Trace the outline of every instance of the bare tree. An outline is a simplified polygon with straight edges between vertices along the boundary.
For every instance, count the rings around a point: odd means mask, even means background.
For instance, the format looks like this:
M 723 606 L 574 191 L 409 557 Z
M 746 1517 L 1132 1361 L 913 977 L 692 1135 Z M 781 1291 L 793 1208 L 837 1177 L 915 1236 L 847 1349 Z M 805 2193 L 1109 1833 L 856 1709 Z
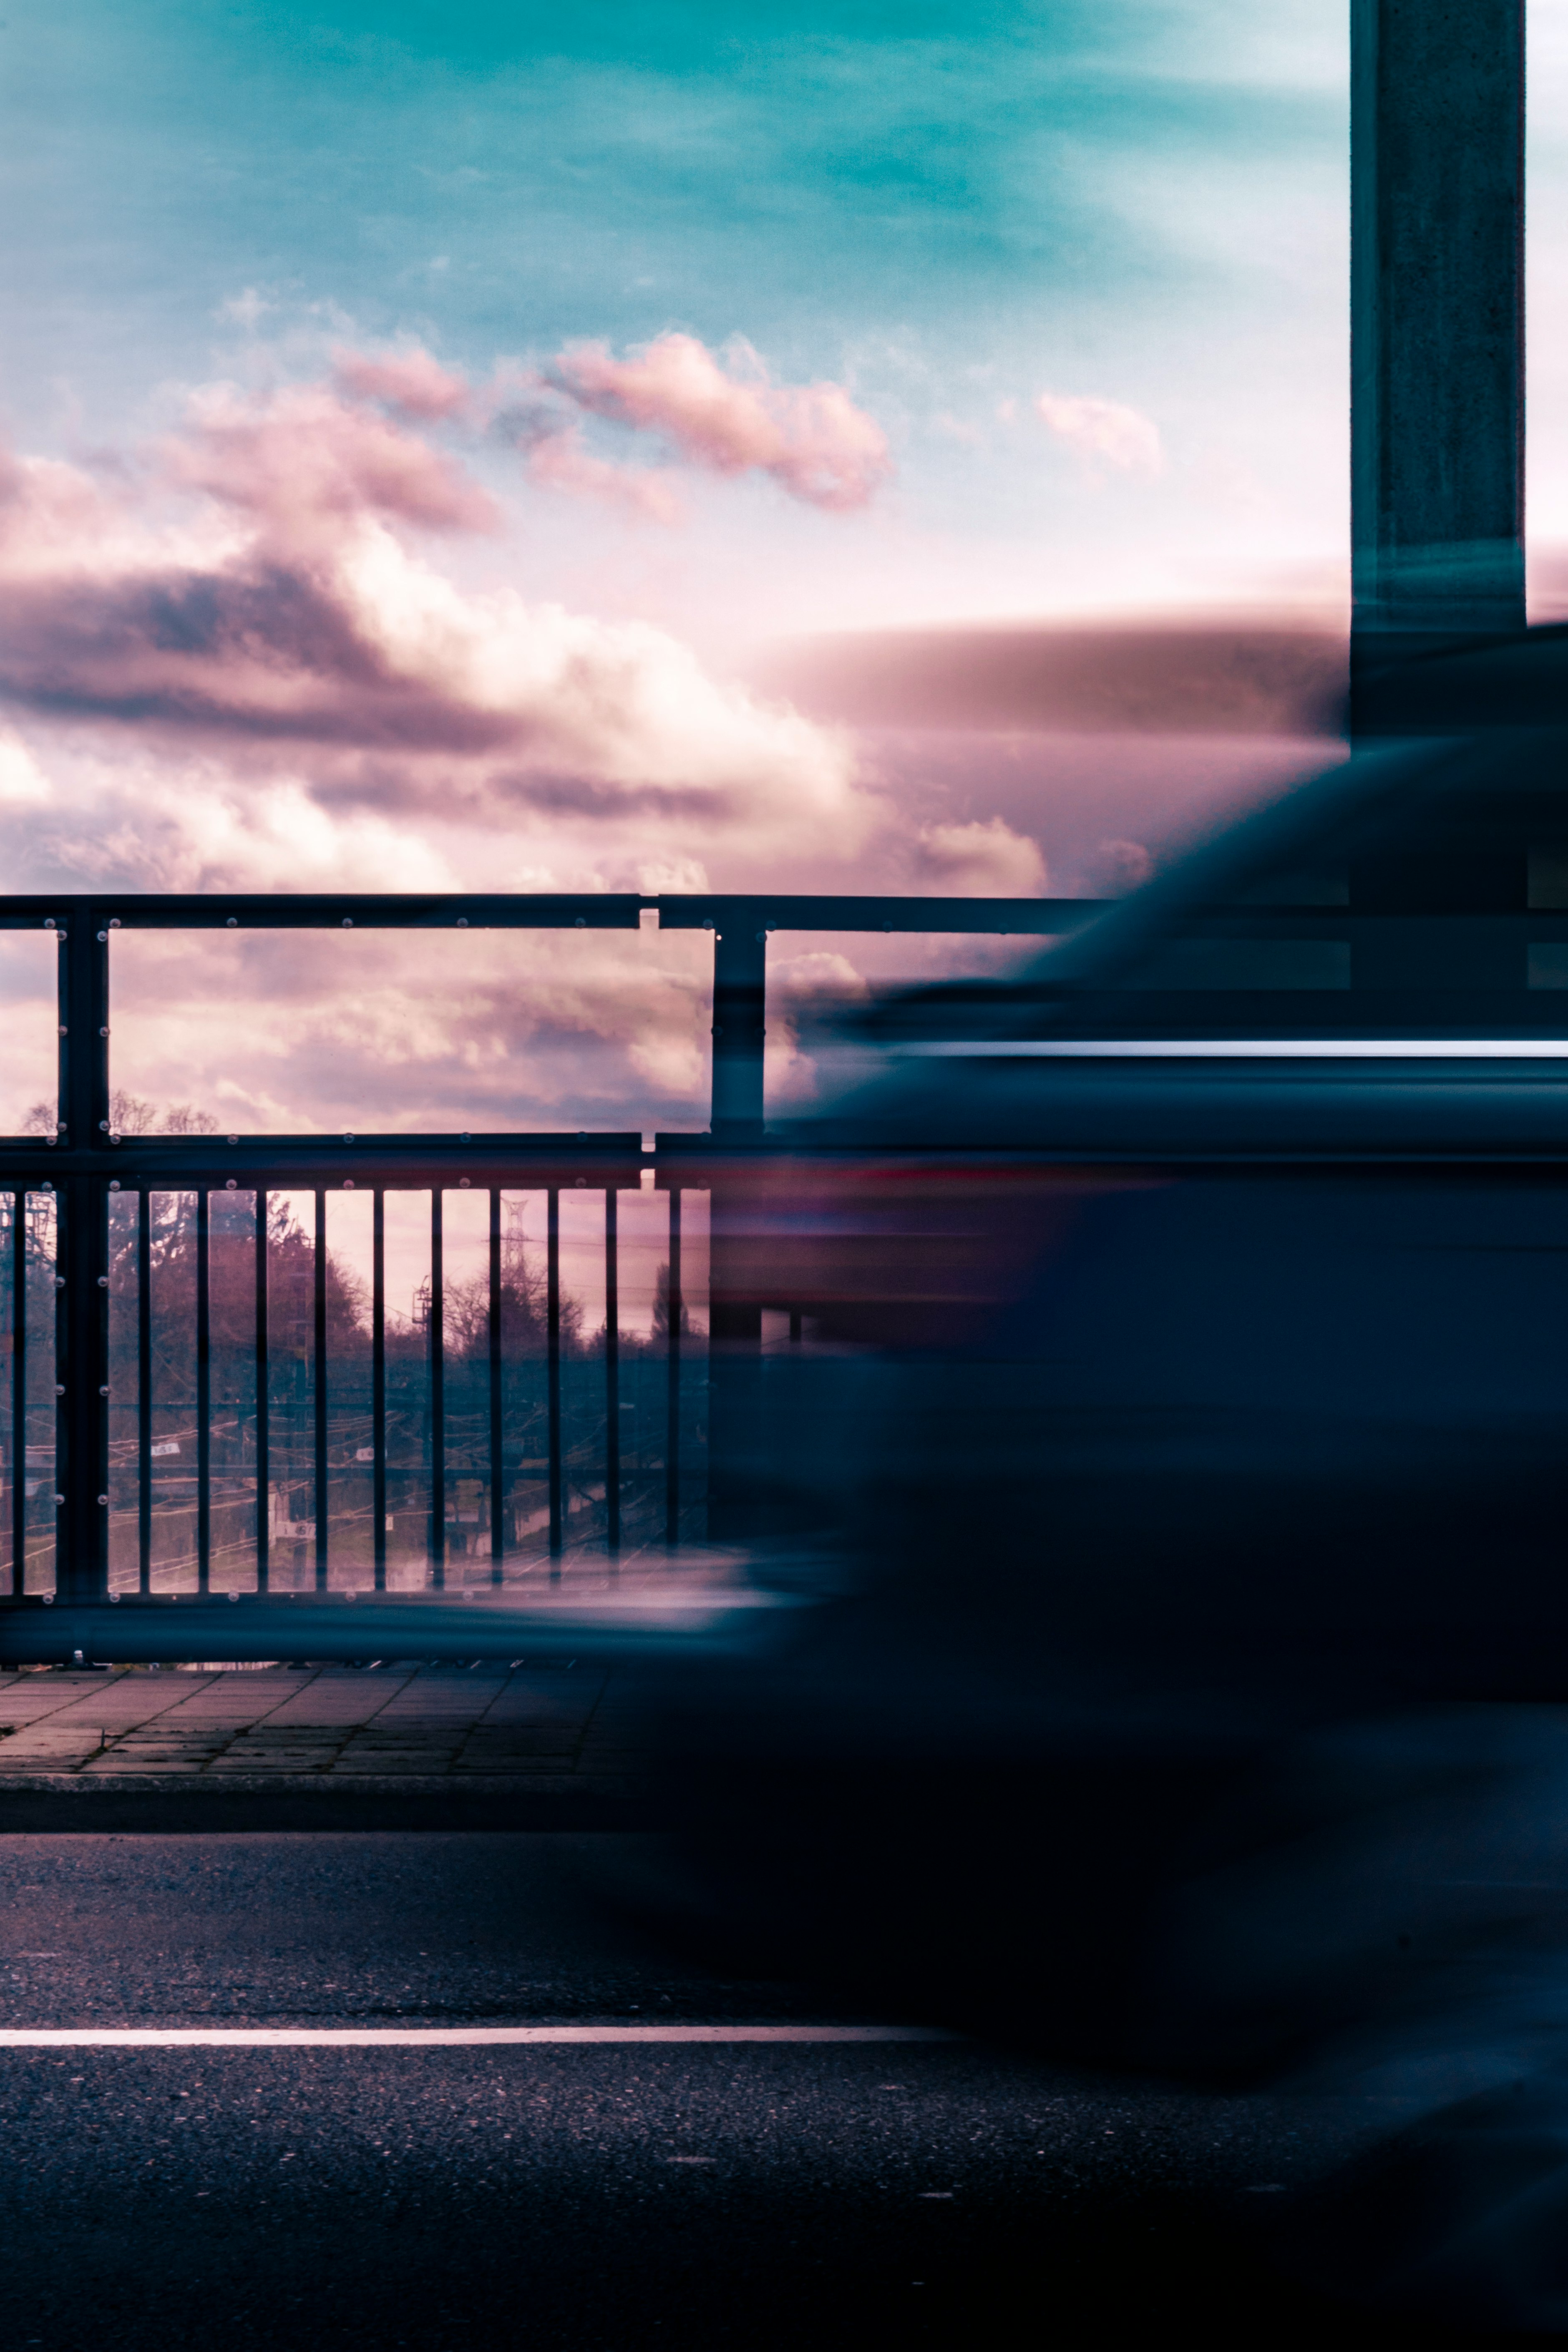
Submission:
M 110 1131 L 120 1135 L 172 1134 L 209 1134 L 218 1131 L 218 1122 L 213 1114 L 188 1103 L 173 1105 L 161 1114 L 155 1104 L 119 1087 L 110 1094 L 109 1116 Z M 30 1135 L 52 1135 L 58 1131 L 58 1113 L 56 1104 L 43 1099 L 27 1109 L 19 1132 Z
M 658 1266 L 652 1311 L 651 1332 L 655 1339 L 667 1339 L 670 1329 L 670 1265 L 666 1260 Z M 679 1306 L 679 1336 L 683 1338 L 696 1336 L 684 1298 Z
M 501 1242 L 500 1307 L 503 1349 L 531 1352 L 544 1349 L 548 1331 L 547 1276 L 543 1266 L 531 1257 L 522 1229 L 522 1203 L 505 1202 L 506 1224 Z M 446 1285 L 443 1308 L 446 1349 L 455 1357 L 477 1357 L 488 1351 L 489 1328 L 489 1278 L 487 1271 Z M 563 1294 L 558 1302 L 562 1349 L 572 1352 L 582 1345 L 582 1304 Z
M 120 1087 L 111 1092 L 109 1115 L 110 1132 L 138 1135 L 154 1130 L 157 1118 L 157 1106 Z

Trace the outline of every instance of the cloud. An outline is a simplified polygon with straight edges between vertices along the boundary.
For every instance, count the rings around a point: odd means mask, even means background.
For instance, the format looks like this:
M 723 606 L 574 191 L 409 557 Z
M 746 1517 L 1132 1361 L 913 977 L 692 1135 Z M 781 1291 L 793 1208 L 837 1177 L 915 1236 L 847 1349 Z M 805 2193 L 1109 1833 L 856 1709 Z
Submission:
M 248 1132 L 342 1128 L 403 1130 L 704 1124 L 710 1022 L 710 945 L 701 934 L 578 932 L 270 933 L 241 930 L 237 935 L 128 932 L 115 946 L 115 1081 L 144 1098 L 197 1100 Z
M 922 828 L 916 840 L 917 866 L 922 879 L 944 892 L 968 896 L 1037 896 L 1044 892 L 1047 877 L 1045 860 L 1036 842 L 1016 833 L 999 815 L 988 820 L 930 824 Z
M 769 961 L 768 998 L 771 1021 L 775 1005 L 781 1017 L 797 1025 L 868 998 L 868 982 L 847 958 L 838 951 L 816 950 Z
M 0 804 L 13 807 L 47 802 L 50 784 L 41 766 L 25 743 L 13 732 L 0 730 Z
M 817 1058 L 811 1049 L 830 1034 L 837 1016 L 868 1000 L 871 992 L 865 978 L 843 953 L 817 950 L 779 958 L 770 956 L 767 977 L 767 1030 L 765 1045 L 765 1096 L 771 1108 L 801 1106 L 814 1098 L 818 1084 Z
M 370 514 L 438 531 L 491 531 L 500 520 L 494 500 L 458 464 L 413 434 L 318 388 L 290 389 L 258 403 L 225 384 L 195 394 L 184 432 L 164 441 L 161 454 L 163 474 L 172 485 L 204 492 L 220 503 L 253 516 L 271 531 L 295 541 L 320 527 Z
M 228 322 L 237 324 L 248 332 L 254 332 L 262 316 L 275 306 L 254 288 L 246 288 L 240 295 L 226 299 L 219 306 L 218 316 Z
M 56 461 L 0 458 L 0 698 L 105 752 L 113 736 L 127 777 L 133 750 L 185 764 L 208 808 L 231 810 L 237 796 L 289 794 L 303 855 L 303 810 L 373 811 L 380 824 L 562 844 L 571 887 L 597 867 L 593 841 L 610 834 L 622 868 L 710 852 L 726 838 L 750 856 L 805 840 L 816 856 L 852 856 L 878 815 L 844 733 L 707 673 L 690 648 L 661 628 L 527 602 L 510 587 L 462 587 L 434 560 L 428 540 L 494 530 L 497 508 L 460 465 L 402 425 L 317 386 L 252 398 L 222 385 L 194 395 L 184 427 L 108 481 Z M 68 861 L 139 833 L 167 834 L 166 795 L 138 785 L 135 808 L 96 823 Z M 174 862 L 196 862 L 215 887 L 226 867 L 186 842 Z M 492 840 L 473 879 L 497 878 Z M 146 873 L 147 887 L 173 853 L 163 846 Z M 270 864 L 253 828 L 245 855 Z M 93 792 L 112 800 L 100 757 Z M 464 877 L 471 850 L 448 869 Z
M 729 371 L 696 338 L 674 331 L 658 337 L 632 357 L 616 360 L 604 343 L 584 343 L 563 350 L 545 371 L 545 383 L 596 417 L 661 435 L 689 464 L 726 477 L 756 470 L 773 478 L 791 497 L 826 510 L 843 512 L 865 507 L 892 471 L 885 434 L 839 384 L 826 381 L 802 386 L 774 385 L 752 346 L 738 340 L 729 348 Z
M 1091 887 L 1102 895 L 1119 897 L 1137 888 L 1148 879 L 1153 869 L 1153 857 L 1143 844 L 1124 837 L 1102 840 L 1089 863 L 1089 877 Z
M 774 385 L 755 350 L 737 337 L 721 361 L 691 336 L 670 331 L 623 360 L 596 341 L 567 347 L 540 372 L 501 368 L 486 387 L 477 388 L 419 345 L 381 355 L 341 349 L 333 353 L 332 392 L 340 401 L 374 404 L 414 424 L 489 420 L 493 435 L 521 448 L 530 479 L 539 487 L 595 499 L 644 520 L 674 524 L 685 511 L 668 468 L 627 467 L 588 448 L 577 417 L 585 414 L 637 431 L 656 432 L 685 464 L 729 478 L 754 470 L 770 476 L 795 499 L 835 512 L 865 506 L 891 471 L 886 436 L 840 384 Z M 528 398 L 501 404 L 521 385 Z
M 527 452 L 527 473 L 537 486 L 593 498 L 640 519 L 672 526 L 684 519 L 685 507 L 667 470 L 626 467 L 596 457 L 584 446 L 580 430 L 573 425 L 537 435 Z
M 375 356 L 342 350 L 333 352 L 334 383 L 344 394 L 358 399 L 380 402 L 403 415 L 419 421 L 438 421 L 458 414 L 470 404 L 473 395 L 467 380 L 443 368 L 427 351 L 416 346 L 392 355 Z
M 1035 409 L 1048 430 L 1076 451 L 1092 477 L 1104 466 L 1122 473 L 1155 477 L 1163 470 L 1164 456 L 1159 429 L 1151 419 L 1129 405 L 1096 396 L 1085 395 L 1064 396 L 1043 393 L 1036 398 Z

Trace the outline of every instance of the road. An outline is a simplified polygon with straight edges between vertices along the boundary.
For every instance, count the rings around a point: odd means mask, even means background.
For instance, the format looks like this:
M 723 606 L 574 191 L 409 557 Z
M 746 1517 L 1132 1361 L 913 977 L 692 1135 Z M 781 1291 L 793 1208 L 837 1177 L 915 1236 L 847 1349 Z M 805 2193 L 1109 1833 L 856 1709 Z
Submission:
M 1022 2055 L 958 2042 L 833 2042 L 0 2048 L 7 2167 L 0 2176 L 8 2343 L 29 2352 L 277 2345 L 462 2352 L 503 2346 L 612 2352 L 644 2347 L 1032 2346 L 1201 2328 L 1211 2342 L 1357 2335 L 1261 2273 L 1239 2229 L 1258 2197 L 1284 2195 L 1355 2137 L 1361 2118 L 1076 2077 Z M 735 1980 L 671 1954 L 592 1896 L 617 1849 L 585 1836 L 375 1833 L 14 1836 L 0 1842 L 0 2027 L 416 2028 L 531 2023 L 877 2023 L 799 1987 Z

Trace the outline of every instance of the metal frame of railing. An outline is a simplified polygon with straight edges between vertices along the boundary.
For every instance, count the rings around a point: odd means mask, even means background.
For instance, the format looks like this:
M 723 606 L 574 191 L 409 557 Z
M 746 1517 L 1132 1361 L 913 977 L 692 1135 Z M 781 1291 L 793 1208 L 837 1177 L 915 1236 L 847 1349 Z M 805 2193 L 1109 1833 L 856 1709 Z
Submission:
M 763 1087 L 767 939 L 773 930 L 1059 935 L 1097 911 L 1092 901 L 740 894 L 461 894 L 439 895 L 113 895 L 0 897 L 0 930 L 54 930 L 59 943 L 58 1134 L 0 1139 L 0 1190 L 16 1194 L 11 1454 L 14 1584 L 24 1582 L 27 1353 L 24 1205 L 29 1193 L 53 1193 L 58 1214 L 56 1330 L 56 1597 L 89 1610 L 109 1598 L 109 1202 L 116 1192 L 140 1195 L 137 1248 L 141 1597 L 150 1593 L 149 1229 L 154 1192 L 196 1196 L 197 1601 L 208 1597 L 211 1528 L 209 1254 L 211 1193 L 240 1190 L 257 1195 L 257 1360 L 268 1360 L 267 1195 L 279 1190 L 315 1194 L 315 1589 L 326 1592 L 330 1538 L 326 1491 L 325 1203 L 328 1189 L 369 1190 L 373 1202 L 372 1360 L 374 1590 L 384 1591 L 386 1492 L 384 1212 L 386 1189 L 431 1192 L 434 1494 L 441 1494 L 442 1193 L 463 1187 L 489 1194 L 489 1471 L 493 1580 L 500 1582 L 504 1541 L 499 1294 L 502 1188 L 546 1194 L 549 1555 L 558 1560 L 563 1541 L 559 1207 L 562 1188 L 603 1190 L 605 1197 L 606 1535 L 614 1550 L 619 1517 L 616 1190 L 637 1190 L 646 1165 L 670 1197 L 664 1540 L 680 1537 L 680 1199 L 699 1136 L 659 1135 L 650 1155 L 637 1133 L 119 1136 L 110 1127 L 110 961 L 117 930 L 315 929 L 637 929 L 651 908 L 661 929 L 709 930 L 714 940 L 711 1143 L 765 1147 Z M 253 1601 L 268 1594 L 266 1380 L 257 1385 L 257 1587 Z M 0 1653 L 14 1654 L 20 1589 L 0 1603 Z M 432 1506 L 431 1580 L 439 1586 L 444 1564 L 443 1507 Z M 739 1324 L 713 1337 L 743 1349 L 756 1335 Z M 51 1638 L 69 1655 L 65 1624 Z

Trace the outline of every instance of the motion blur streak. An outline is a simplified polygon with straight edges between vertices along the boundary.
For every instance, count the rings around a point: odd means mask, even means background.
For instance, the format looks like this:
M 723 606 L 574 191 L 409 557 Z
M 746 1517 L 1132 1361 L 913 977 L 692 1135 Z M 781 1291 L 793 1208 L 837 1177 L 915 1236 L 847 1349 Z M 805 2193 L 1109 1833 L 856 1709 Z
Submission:
M 1489 735 L 1363 754 L 1077 932 L 1010 980 L 934 988 L 859 1015 L 840 1095 L 776 1135 L 778 1157 L 710 1154 L 715 1405 L 782 1586 L 819 1595 L 732 1672 L 696 1666 L 664 1729 L 669 1786 L 685 1827 L 669 1846 L 665 1901 L 779 1964 L 896 1995 L 904 2012 L 1016 2037 L 1070 2060 L 1378 2103 L 1385 2142 L 1374 2163 L 1320 2196 L 1268 2207 L 1279 2259 L 1342 2295 L 1487 2327 L 1568 2326 L 1568 1583 L 1563 1572 L 1563 1431 L 1568 1428 L 1567 761 L 1560 731 Z M 744 1361 L 744 1315 L 789 1309 L 793 1338 Z

